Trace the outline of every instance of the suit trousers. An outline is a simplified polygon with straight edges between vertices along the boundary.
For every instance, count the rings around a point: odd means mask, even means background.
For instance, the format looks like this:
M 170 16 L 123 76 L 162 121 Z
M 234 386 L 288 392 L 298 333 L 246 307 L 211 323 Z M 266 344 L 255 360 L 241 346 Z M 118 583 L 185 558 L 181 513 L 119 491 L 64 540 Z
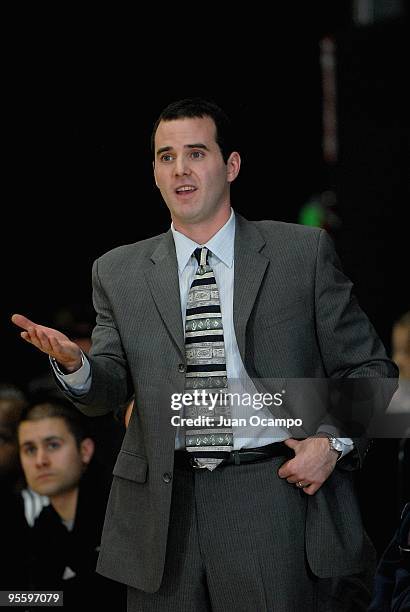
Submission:
M 312 574 L 307 563 L 305 551 L 305 522 L 307 494 L 278 477 L 277 471 L 284 462 L 283 456 L 265 461 L 249 464 L 222 466 L 211 472 L 206 469 L 193 470 L 188 467 L 175 467 L 173 477 L 173 492 L 164 576 L 159 590 L 155 594 L 128 587 L 128 612 L 273 612 L 299 612 L 303 609 L 311 611 L 365 611 L 370 597 L 360 577 L 343 578 L 343 585 L 327 580 L 320 580 Z

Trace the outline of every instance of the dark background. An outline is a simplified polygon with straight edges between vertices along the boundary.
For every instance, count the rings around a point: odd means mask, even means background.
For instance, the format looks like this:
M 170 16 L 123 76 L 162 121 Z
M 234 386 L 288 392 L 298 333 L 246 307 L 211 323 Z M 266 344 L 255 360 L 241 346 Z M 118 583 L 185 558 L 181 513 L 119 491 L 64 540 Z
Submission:
M 268 218 L 296 222 L 300 208 L 311 195 L 332 187 L 337 195 L 337 213 L 342 223 L 334 236 L 345 270 L 352 279 L 360 302 L 389 350 L 392 322 L 408 309 L 408 227 L 405 217 L 408 207 L 407 145 L 408 101 L 404 92 L 409 68 L 405 59 L 406 15 L 382 18 L 365 27 L 353 24 L 353 2 L 318 2 L 313 9 L 296 3 L 287 10 L 273 7 L 274 15 L 243 15 L 239 26 L 236 14 L 223 18 L 216 6 L 196 16 L 186 7 L 167 24 L 168 15 L 128 24 L 124 15 L 124 32 L 117 24 L 82 23 L 79 15 L 73 30 L 37 28 L 27 39 L 28 23 L 8 47 L 5 76 L 4 151 L 5 195 L 2 208 L 0 338 L 2 349 L 1 379 L 27 386 L 29 380 L 43 372 L 48 360 L 22 341 L 8 318 L 16 311 L 44 324 L 53 325 L 55 311 L 66 304 L 87 305 L 91 303 L 91 264 L 96 257 L 117 245 L 136 241 L 169 229 L 169 215 L 153 183 L 149 142 L 152 125 L 163 107 L 175 99 L 195 95 L 213 98 L 231 114 L 239 130 L 243 167 L 233 190 L 234 209 L 250 219 Z M 387 451 L 374 452 L 361 484 L 364 510 L 370 533 L 383 545 L 396 519 L 395 448 L 387 450 L 392 464 L 378 459 Z M 337 67 L 339 160 L 332 168 L 322 160 L 322 99 L 318 41 L 328 32 L 334 36 L 337 46 Z M 390 502 L 384 535 L 371 519 L 381 479 Z M 149 42 L 141 42 L 145 32 Z

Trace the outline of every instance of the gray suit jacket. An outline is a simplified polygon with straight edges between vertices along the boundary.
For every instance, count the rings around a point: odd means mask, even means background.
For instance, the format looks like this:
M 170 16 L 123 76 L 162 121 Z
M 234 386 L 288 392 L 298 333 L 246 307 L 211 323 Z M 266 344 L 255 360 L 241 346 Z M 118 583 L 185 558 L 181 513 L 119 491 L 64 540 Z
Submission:
M 171 498 L 175 432 L 170 422 L 170 395 L 185 392 L 185 354 L 176 257 L 172 232 L 163 235 L 115 249 L 96 260 L 93 270 L 94 301 L 97 315 L 91 355 L 92 387 L 77 405 L 85 414 L 98 415 L 119 408 L 134 391 L 136 405 L 114 469 L 114 478 L 106 515 L 98 571 L 108 577 L 149 592 L 159 589 L 163 573 Z M 249 222 L 236 214 L 234 304 L 234 327 L 241 356 L 249 376 L 262 379 L 289 378 L 394 377 L 398 375 L 373 328 L 351 294 L 352 284 L 342 273 L 330 239 L 323 230 L 271 221 Z M 344 459 L 316 495 L 309 497 L 306 526 L 306 547 L 308 562 L 315 575 L 325 577 L 352 574 L 363 569 L 365 547 L 359 508 L 353 489 L 353 468 L 360 464 L 367 442 L 357 440 L 356 450 Z

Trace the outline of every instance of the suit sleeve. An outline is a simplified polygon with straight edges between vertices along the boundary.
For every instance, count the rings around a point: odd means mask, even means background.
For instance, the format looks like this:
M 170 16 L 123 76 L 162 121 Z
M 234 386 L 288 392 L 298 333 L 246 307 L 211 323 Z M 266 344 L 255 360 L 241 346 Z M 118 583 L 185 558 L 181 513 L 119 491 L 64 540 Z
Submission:
M 348 469 L 354 467 L 354 457 L 360 466 L 368 445 L 368 441 L 365 436 L 366 423 L 374 410 L 385 410 L 397 386 L 397 367 L 387 356 L 385 349 L 373 326 L 359 305 L 353 291 L 353 285 L 343 272 L 332 241 L 328 234 L 323 229 L 319 236 L 317 251 L 315 282 L 315 321 L 318 343 L 326 374 L 331 380 L 335 394 L 338 395 L 337 416 L 348 406 L 351 411 L 348 431 L 340 430 L 339 437 L 353 437 L 357 450 L 339 462 Z M 359 426 L 357 438 L 351 426 L 355 420 Z M 340 423 L 340 419 L 336 419 L 336 423 Z
M 92 336 L 92 347 L 89 357 L 91 369 L 91 387 L 88 393 L 80 397 L 65 391 L 81 412 L 89 416 L 99 416 L 110 412 L 119 413 L 133 393 L 127 361 L 123 348 L 120 335 L 118 330 L 109 300 L 103 287 L 99 276 L 97 259 L 93 266 L 93 301 L 96 312 L 96 324 Z

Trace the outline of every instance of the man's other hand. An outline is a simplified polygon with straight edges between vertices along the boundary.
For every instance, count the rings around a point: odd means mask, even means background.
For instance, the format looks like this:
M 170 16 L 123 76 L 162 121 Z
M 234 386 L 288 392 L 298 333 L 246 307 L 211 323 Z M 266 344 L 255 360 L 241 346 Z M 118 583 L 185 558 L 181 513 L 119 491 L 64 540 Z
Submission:
M 333 471 L 338 458 L 338 454 L 329 448 L 329 442 L 327 438 L 310 438 L 300 441 L 291 438 L 284 441 L 285 445 L 294 450 L 296 456 L 282 465 L 278 472 L 279 478 L 286 478 L 289 483 L 299 486 L 306 494 L 311 495 L 317 492 Z
M 22 338 L 53 358 L 69 372 L 73 372 L 79 369 L 82 363 L 81 352 L 80 348 L 66 336 L 57 330 L 36 324 L 29 319 L 19 314 L 14 314 L 11 319 L 14 324 L 24 330 L 20 334 Z

